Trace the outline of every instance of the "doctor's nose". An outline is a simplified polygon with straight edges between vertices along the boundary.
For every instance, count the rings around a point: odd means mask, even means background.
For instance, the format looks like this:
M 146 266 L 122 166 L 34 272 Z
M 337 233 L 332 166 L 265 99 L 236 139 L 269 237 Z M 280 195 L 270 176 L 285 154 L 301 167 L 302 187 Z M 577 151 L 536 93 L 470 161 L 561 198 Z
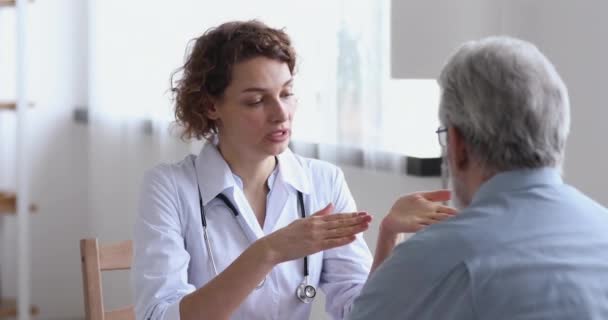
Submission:
M 271 121 L 274 122 L 284 122 L 288 120 L 289 120 L 291 111 L 293 107 L 289 102 L 279 100 L 275 100 L 271 108 Z

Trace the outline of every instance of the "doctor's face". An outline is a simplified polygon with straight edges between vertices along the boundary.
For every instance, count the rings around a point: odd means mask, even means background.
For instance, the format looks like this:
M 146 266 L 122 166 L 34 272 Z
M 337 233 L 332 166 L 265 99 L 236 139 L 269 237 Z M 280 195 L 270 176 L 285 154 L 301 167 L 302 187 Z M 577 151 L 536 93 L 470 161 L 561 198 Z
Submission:
M 293 80 L 292 75 L 286 63 L 264 57 L 255 57 L 233 65 L 232 78 L 222 97 L 215 102 L 209 113 L 209 117 L 217 121 L 221 148 L 228 148 L 241 154 L 247 151 L 247 156 L 262 157 L 278 155 L 287 148 L 291 134 L 292 121 L 296 108 L 296 100 L 293 95 Z

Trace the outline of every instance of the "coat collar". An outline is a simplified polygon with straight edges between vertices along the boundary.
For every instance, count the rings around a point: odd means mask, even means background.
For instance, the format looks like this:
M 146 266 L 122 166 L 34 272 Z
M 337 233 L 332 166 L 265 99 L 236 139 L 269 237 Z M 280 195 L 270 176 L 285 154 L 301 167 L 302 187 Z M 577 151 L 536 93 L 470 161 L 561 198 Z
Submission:
M 217 139 L 215 143 L 211 142 L 205 143 L 201 151 L 195 160 L 195 168 L 203 202 L 203 206 L 207 204 L 219 194 L 227 190 L 231 190 L 239 186 L 230 168 L 220 153 L 216 145 Z M 301 161 L 290 149 L 287 149 L 278 156 L 278 170 L 275 180 L 272 184 L 280 181 L 305 194 L 310 194 L 310 182 L 307 173 Z
M 307 175 L 308 169 L 305 168 L 300 158 L 295 155 L 290 149 L 287 149 L 278 156 L 279 170 L 278 175 L 279 175 L 278 179 L 291 186 L 296 190 L 308 195 L 311 193 L 310 180 L 309 176 Z

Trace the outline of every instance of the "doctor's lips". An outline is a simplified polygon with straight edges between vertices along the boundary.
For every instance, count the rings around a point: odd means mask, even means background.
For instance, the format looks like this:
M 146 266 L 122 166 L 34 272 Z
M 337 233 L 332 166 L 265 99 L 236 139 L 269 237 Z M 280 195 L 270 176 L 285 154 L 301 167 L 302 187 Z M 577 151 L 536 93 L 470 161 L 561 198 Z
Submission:
M 275 130 L 266 136 L 269 141 L 280 143 L 278 142 L 283 142 L 289 139 L 290 135 L 290 130 L 288 129 L 278 129 L 280 130 Z

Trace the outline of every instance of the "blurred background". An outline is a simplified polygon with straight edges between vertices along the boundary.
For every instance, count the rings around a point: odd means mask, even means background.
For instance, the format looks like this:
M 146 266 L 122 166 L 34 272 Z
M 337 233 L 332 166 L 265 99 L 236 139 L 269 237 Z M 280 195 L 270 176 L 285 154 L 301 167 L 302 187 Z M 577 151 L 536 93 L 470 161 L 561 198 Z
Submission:
M 180 140 L 172 122 L 172 105 L 169 93 L 171 73 L 182 65 L 189 41 L 209 28 L 229 20 L 260 19 L 271 26 L 284 28 L 293 39 L 298 55 L 296 90 L 300 103 L 294 126 L 293 149 L 300 154 L 330 161 L 342 167 L 359 208 L 373 213 L 378 223 L 400 194 L 442 187 L 442 178 L 407 175 L 405 157 L 434 158 L 441 156 L 436 136 L 438 91 L 435 79 L 448 56 L 464 41 L 497 34 L 509 34 L 535 43 L 553 62 L 569 88 L 572 108 L 572 125 L 564 170 L 566 181 L 608 206 L 608 149 L 604 128 L 608 113 L 606 102 L 608 63 L 608 2 L 604 0 L 304 0 L 145 1 L 141 0 L 39 0 L 19 2 L 0 0 L 0 298 L 0 318 L 11 314 L 1 307 L 16 297 L 37 308 L 34 319 L 84 319 L 79 240 L 94 236 L 105 242 L 130 239 L 142 173 L 157 163 L 176 161 L 201 149 L 201 142 Z M 105 306 L 121 306 L 131 301 L 128 271 L 103 276 Z M 317 299 L 311 319 L 325 319 L 322 299 Z M 371 249 L 375 248 L 377 223 L 365 235 Z M 29 215 L 30 203 L 37 208 Z

